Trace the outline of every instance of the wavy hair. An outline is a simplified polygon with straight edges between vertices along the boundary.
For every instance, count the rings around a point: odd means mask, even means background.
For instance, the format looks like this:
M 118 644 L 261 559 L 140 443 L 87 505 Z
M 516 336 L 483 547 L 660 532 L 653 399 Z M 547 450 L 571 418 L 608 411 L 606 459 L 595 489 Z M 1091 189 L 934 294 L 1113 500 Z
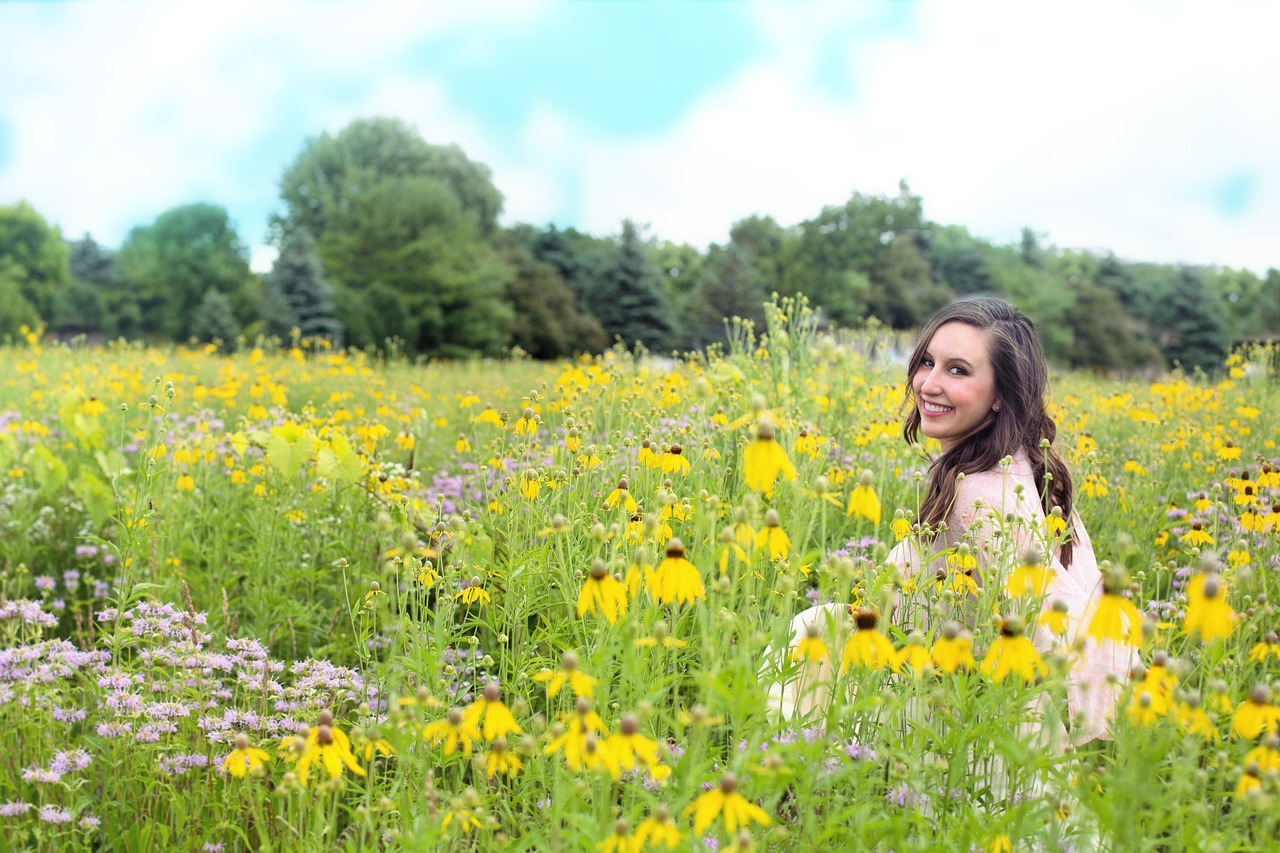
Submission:
M 994 375 L 996 398 L 1001 405 L 973 433 L 930 464 L 928 484 L 919 521 L 935 527 L 945 520 L 956 498 L 959 473 L 972 474 L 995 469 L 1001 459 L 1022 450 L 1030 462 L 1044 515 L 1059 507 L 1069 535 L 1057 555 L 1064 567 L 1071 564 L 1075 539 L 1073 520 L 1073 484 L 1069 469 L 1054 447 L 1058 428 L 1047 410 L 1048 371 L 1034 322 L 1002 300 L 991 296 L 959 300 L 942 309 L 925 323 L 907 366 L 907 391 L 903 406 L 907 410 L 902 435 L 911 446 L 920 443 L 921 416 L 915 399 L 912 381 L 938 328 L 948 323 L 961 322 L 986 333 Z

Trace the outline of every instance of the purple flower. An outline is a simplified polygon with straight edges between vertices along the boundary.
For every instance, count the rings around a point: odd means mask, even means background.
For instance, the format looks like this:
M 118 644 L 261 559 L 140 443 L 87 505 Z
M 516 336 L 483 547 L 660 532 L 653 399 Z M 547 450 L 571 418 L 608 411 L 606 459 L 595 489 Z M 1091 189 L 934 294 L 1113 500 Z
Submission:
M 80 572 L 74 569 L 68 569 L 63 574 L 63 579 L 64 587 L 68 590 L 74 590 L 78 585 L 81 576 Z
M 100 819 L 92 815 L 86 814 L 78 821 L 78 824 L 82 829 L 89 830 L 95 829 L 99 827 L 101 823 Z
M 98 554 L 98 548 L 93 545 L 79 545 L 75 547 L 75 556 L 81 558 L 87 558 L 95 556 Z
M 77 708 L 62 708 L 55 706 L 51 712 L 52 719 L 62 722 L 73 723 L 83 721 L 87 713 L 85 709 Z
M 48 575 L 43 575 L 35 578 L 35 585 L 38 590 L 52 590 L 56 588 L 56 583 L 53 577 Z
M 64 809 L 54 806 L 44 806 L 39 811 L 39 816 L 41 821 L 53 824 L 61 824 L 68 823 L 72 820 L 72 816 L 70 812 Z
M 32 808 L 31 804 L 19 801 L 10 801 L 0 805 L 0 817 L 10 817 L 24 814 Z

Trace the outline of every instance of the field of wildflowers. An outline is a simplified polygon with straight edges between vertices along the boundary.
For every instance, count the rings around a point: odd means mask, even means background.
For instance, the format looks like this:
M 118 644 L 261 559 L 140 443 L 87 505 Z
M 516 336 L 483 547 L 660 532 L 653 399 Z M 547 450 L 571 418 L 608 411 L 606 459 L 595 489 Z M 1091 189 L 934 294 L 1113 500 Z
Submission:
M 1064 614 L 1043 596 L 1045 566 L 1007 547 L 983 567 L 965 545 L 937 555 L 915 518 L 927 461 L 900 439 L 901 369 L 888 338 L 820 335 L 803 303 L 771 305 L 765 330 L 737 324 L 728 350 L 674 362 L 616 352 L 572 363 L 413 364 L 295 346 L 248 348 L 238 353 L 49 344 L 33 333 L 0 356 L 0 848 L 19 850 L 898 850 L 1264 850 L 1280 838 L 1280 615 L 1280 395 L 1273 352 L 1236 353 L 1218 377 L 1125 381 L 1081 375 L 1055 377 L 1055 413 L 1108 589 L 1086 632 L 1141 661 L 1121 689 L 1114 740 L 1069 747 L 1051 742 L 1075 648 L 1036 649 L 1022 632 L 1065 634 Z M 824 601 L 853 605 L 852 617 L 812 629 L 792 648 L 791 617 Z M 931 571 L 906 579 L 883 561 L 899 540 L 914 539 Z M 1044 530 L 996 536 L 1001 543 L 1038 536 L 1047 550 L 1060 530 L 1051 515 Z M 804 710 L 777 708 L 782 683 L 801 686 Z

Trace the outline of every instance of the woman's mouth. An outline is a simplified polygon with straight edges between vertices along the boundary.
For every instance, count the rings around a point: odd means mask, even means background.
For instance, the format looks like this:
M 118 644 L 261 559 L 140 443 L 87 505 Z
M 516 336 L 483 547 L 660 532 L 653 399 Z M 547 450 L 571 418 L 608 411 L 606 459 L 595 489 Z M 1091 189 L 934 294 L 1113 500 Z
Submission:
M 953 411 L 953 407 L 948 407 L 922 400 L 921 403 L 921 410 L 923 414 L 930 416 L 937 416 L 944 415 Z

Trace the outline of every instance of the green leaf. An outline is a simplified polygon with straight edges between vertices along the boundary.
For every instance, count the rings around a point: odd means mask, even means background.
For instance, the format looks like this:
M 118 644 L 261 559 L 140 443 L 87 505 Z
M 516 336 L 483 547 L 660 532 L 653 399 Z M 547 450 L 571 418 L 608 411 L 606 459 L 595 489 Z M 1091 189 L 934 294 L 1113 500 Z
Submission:
M 113 490 L 97 476 L 88 470 L 82 470 L 71 483 L 71 489 L 84 504 L 96 528 L 101 529 L 110 516 L 114 508 L 115 499 Z
M 68 474 L 66 465 L 62 460 L 56 457 L 42 444 L 37 444 L 31 450 L 31 468 L 40 485 L 40 493 L 45 496 L 51 495 L 63 486 L 67 479 Z
M 337 434 L 332 437 L 328 446 L 322 447 L 317 453 L 316 472 L 319 477 L 353 483 L 359 481 L 361 474 L 360 458 L 344 435 Z

